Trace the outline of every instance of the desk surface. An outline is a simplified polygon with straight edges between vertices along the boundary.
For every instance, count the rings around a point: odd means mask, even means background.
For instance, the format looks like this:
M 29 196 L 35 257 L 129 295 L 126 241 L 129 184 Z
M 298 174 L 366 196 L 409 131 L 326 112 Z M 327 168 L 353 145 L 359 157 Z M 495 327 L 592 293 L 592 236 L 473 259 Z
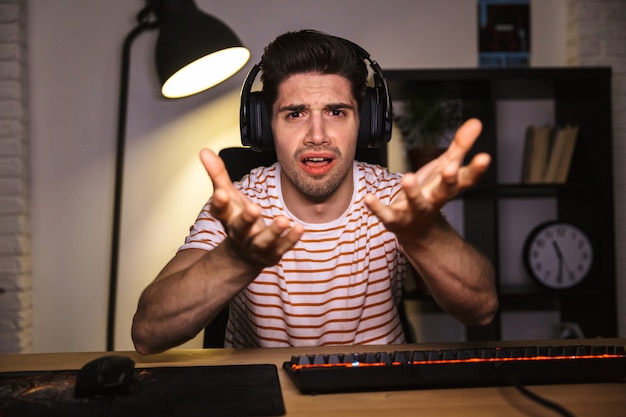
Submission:
M 133 358 L 138 368 L 166 366 L 199 366 L 233 364 L 276 364 L 278 370 L 287 416 L 322 416 L 326 417 L 371 416 L 460 416 L 555 417 L 555 413 L 529 400 L 512 387 L 498 387 L 422 390 L 316 395 L 301 395 L 282 367 L 282 363 L 295 355 L 317 353 L 339 353 L 399 350 L 398 346 L 353 346 L 347 347 L 284 348 L 268 349 L 219 349 L 171 350 L 160 354 L 143 356 L 133 352 L 116 352 Z M 530 390 L 565 407 L 577 417 L 591 416 L 616 417 L 626 417 L 626 383 L 616 384 L 591 384 L 528 386 Z M 0 372 L 39 370 L 57 370 L 78 369 L 90 360 L 109 353 L 102 352 L 63 353 L 0 355 Z M 591 344 L 600 345 L 626 345 L 626 339 L 586 339 L 532 342 L 460 343 L 404 345 L 402 350 L 457 348 L 476 346 L 559 345 Z

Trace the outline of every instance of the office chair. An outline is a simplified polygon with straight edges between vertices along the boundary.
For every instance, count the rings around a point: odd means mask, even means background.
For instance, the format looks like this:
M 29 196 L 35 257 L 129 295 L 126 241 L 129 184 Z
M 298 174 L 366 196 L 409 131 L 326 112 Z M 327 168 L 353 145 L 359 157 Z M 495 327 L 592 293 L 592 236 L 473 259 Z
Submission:
M 238 181 L 252 169 L 261 166 L 269 166 L 276 162 L 276 156 L 274 151 L 269 151 L 257 152 L 245 147 L 231 147 L 220 150 L 219 155 L 223 160 L 230 177 L 231 181 Z M 224 339 L 229 313 L 228 304 L 213 320 L 205 329 L 203 344 L 204 348 L 224 347 Z M 356 160 L 377 164 L 385 167 L 387 163 L 386 147 L 383 147 L 375 149 L 369 148 L 357 148 Z M 408 342 L 413 342 L 413 333 L 406 317 L 403 303 L 400 303 L 399 310 L 400 319 Z

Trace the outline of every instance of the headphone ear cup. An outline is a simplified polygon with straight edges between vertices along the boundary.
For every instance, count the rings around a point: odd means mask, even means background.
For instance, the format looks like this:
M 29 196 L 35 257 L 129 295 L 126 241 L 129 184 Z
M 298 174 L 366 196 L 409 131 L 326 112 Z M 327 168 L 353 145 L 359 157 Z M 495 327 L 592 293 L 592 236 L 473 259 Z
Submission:
M 359 127 L 357 147 L 361 148 L 365 147 L 369 147 L 371 139 L 371 119 L 372 99 L 371 88 L 367 88 L 365 96 L 361 104 L 359 111 L 360 123 Z
M 390 138 L 390 132 L 387 136 L 387 127 L 385 122 L 386 108 L 386 101 L 383 96 L 384 93 L 380 87 L 370 87 L 366 89 L 366 93 L 361 105 L 360 112 L 360 123 L 358 139 L 358 147 L 377 148 L 387 142 Z
M 249 146 L 255 151 L 266 151 L 273 150 L 274 146 L 269 115 L 261 92 L 251 92 L 248 97 L 247 108 L 247 139 L 245 142 L 242 134 L 242 144 Z

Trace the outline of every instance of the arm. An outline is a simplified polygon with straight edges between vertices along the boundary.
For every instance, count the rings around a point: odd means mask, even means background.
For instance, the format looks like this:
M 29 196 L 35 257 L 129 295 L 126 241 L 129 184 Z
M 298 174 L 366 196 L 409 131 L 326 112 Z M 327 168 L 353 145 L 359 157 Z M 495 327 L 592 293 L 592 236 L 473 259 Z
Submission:
M 408 258 L 411 263 L 430 290 L 432 296 L 441 308 L 449 314 L 465 324 L 470 325 L 484 325 L 489 323 L 493 318 L 498 307 L 494 271 L 488 259 L 472 246 L 461 238 L 441 215 L 434 222 L 432 228 L 427 237 L 415 240 L 410 244 L 403 245 Z
M 467 166 L 462 166 L 463 159 L 479 135 L 482 125 L 477 119 L 471 119 L 459 128 L 452 143 L 445 153 L 416 172 L 406 174 L 402 180 L 402 192 L 388 208 L 372 195 L 366 196 L 366 202 L 371 210 L 377 215 L 389 230 L 395 233 L 409 260 L 429 288 L 435 300 L 445 311 L 466 324 L 487 324 L 492 320 L 498 306 L 493 267 L 484 256 L 460 237 L 441 215 L 441 208 L 461 191 L 474 185 L 489 166 L 490 156 L 485 154 L 476 155 Z
M 132 325 L 132 337 L 137 351 L 141 353 L 159 352 L 178 345 L 190 339 L 203 329 L 228 302 L 231 298 L 253 281 L 263 268 L 277 263 L 285 252 L 297 242 L 304 230 L 299 224 L 292 227 L 286 218 L 278 217 L 268 226 L 261 219 L 260 208 L 245 198 L 231 183 L 222 160 L 211 151 L 203 150 L 201 154 L 202 161 L 213 183 L 214 191 L 211 207 L 211 214 L 222 222 L 227 233 L 225 240 L 211 251 L 192 249 L 181 251 L 170 261 L 141 295 Z

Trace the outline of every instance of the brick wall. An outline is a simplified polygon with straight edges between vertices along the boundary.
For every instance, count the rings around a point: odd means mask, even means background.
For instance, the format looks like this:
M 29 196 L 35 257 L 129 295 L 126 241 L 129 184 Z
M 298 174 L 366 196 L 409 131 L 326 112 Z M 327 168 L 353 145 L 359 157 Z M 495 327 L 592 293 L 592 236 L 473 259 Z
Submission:
M 30 258 L 29 205 L 28 97 L 26 23 L 26 0 L 0 0 L 0 353 L 24 353 L 32 350 L 32 316 Z
M 569 0 L 568 5 L 568 64 L 584 66 L 611 66 L 613 75 L 612 80 L 612 92 L 613 148 L 616 239 L 617 300 L 626 300 L 626 0 Z M 618 317 L 619 335 L 626 338 L 626 303 L 622 301 L 618 306 Z

